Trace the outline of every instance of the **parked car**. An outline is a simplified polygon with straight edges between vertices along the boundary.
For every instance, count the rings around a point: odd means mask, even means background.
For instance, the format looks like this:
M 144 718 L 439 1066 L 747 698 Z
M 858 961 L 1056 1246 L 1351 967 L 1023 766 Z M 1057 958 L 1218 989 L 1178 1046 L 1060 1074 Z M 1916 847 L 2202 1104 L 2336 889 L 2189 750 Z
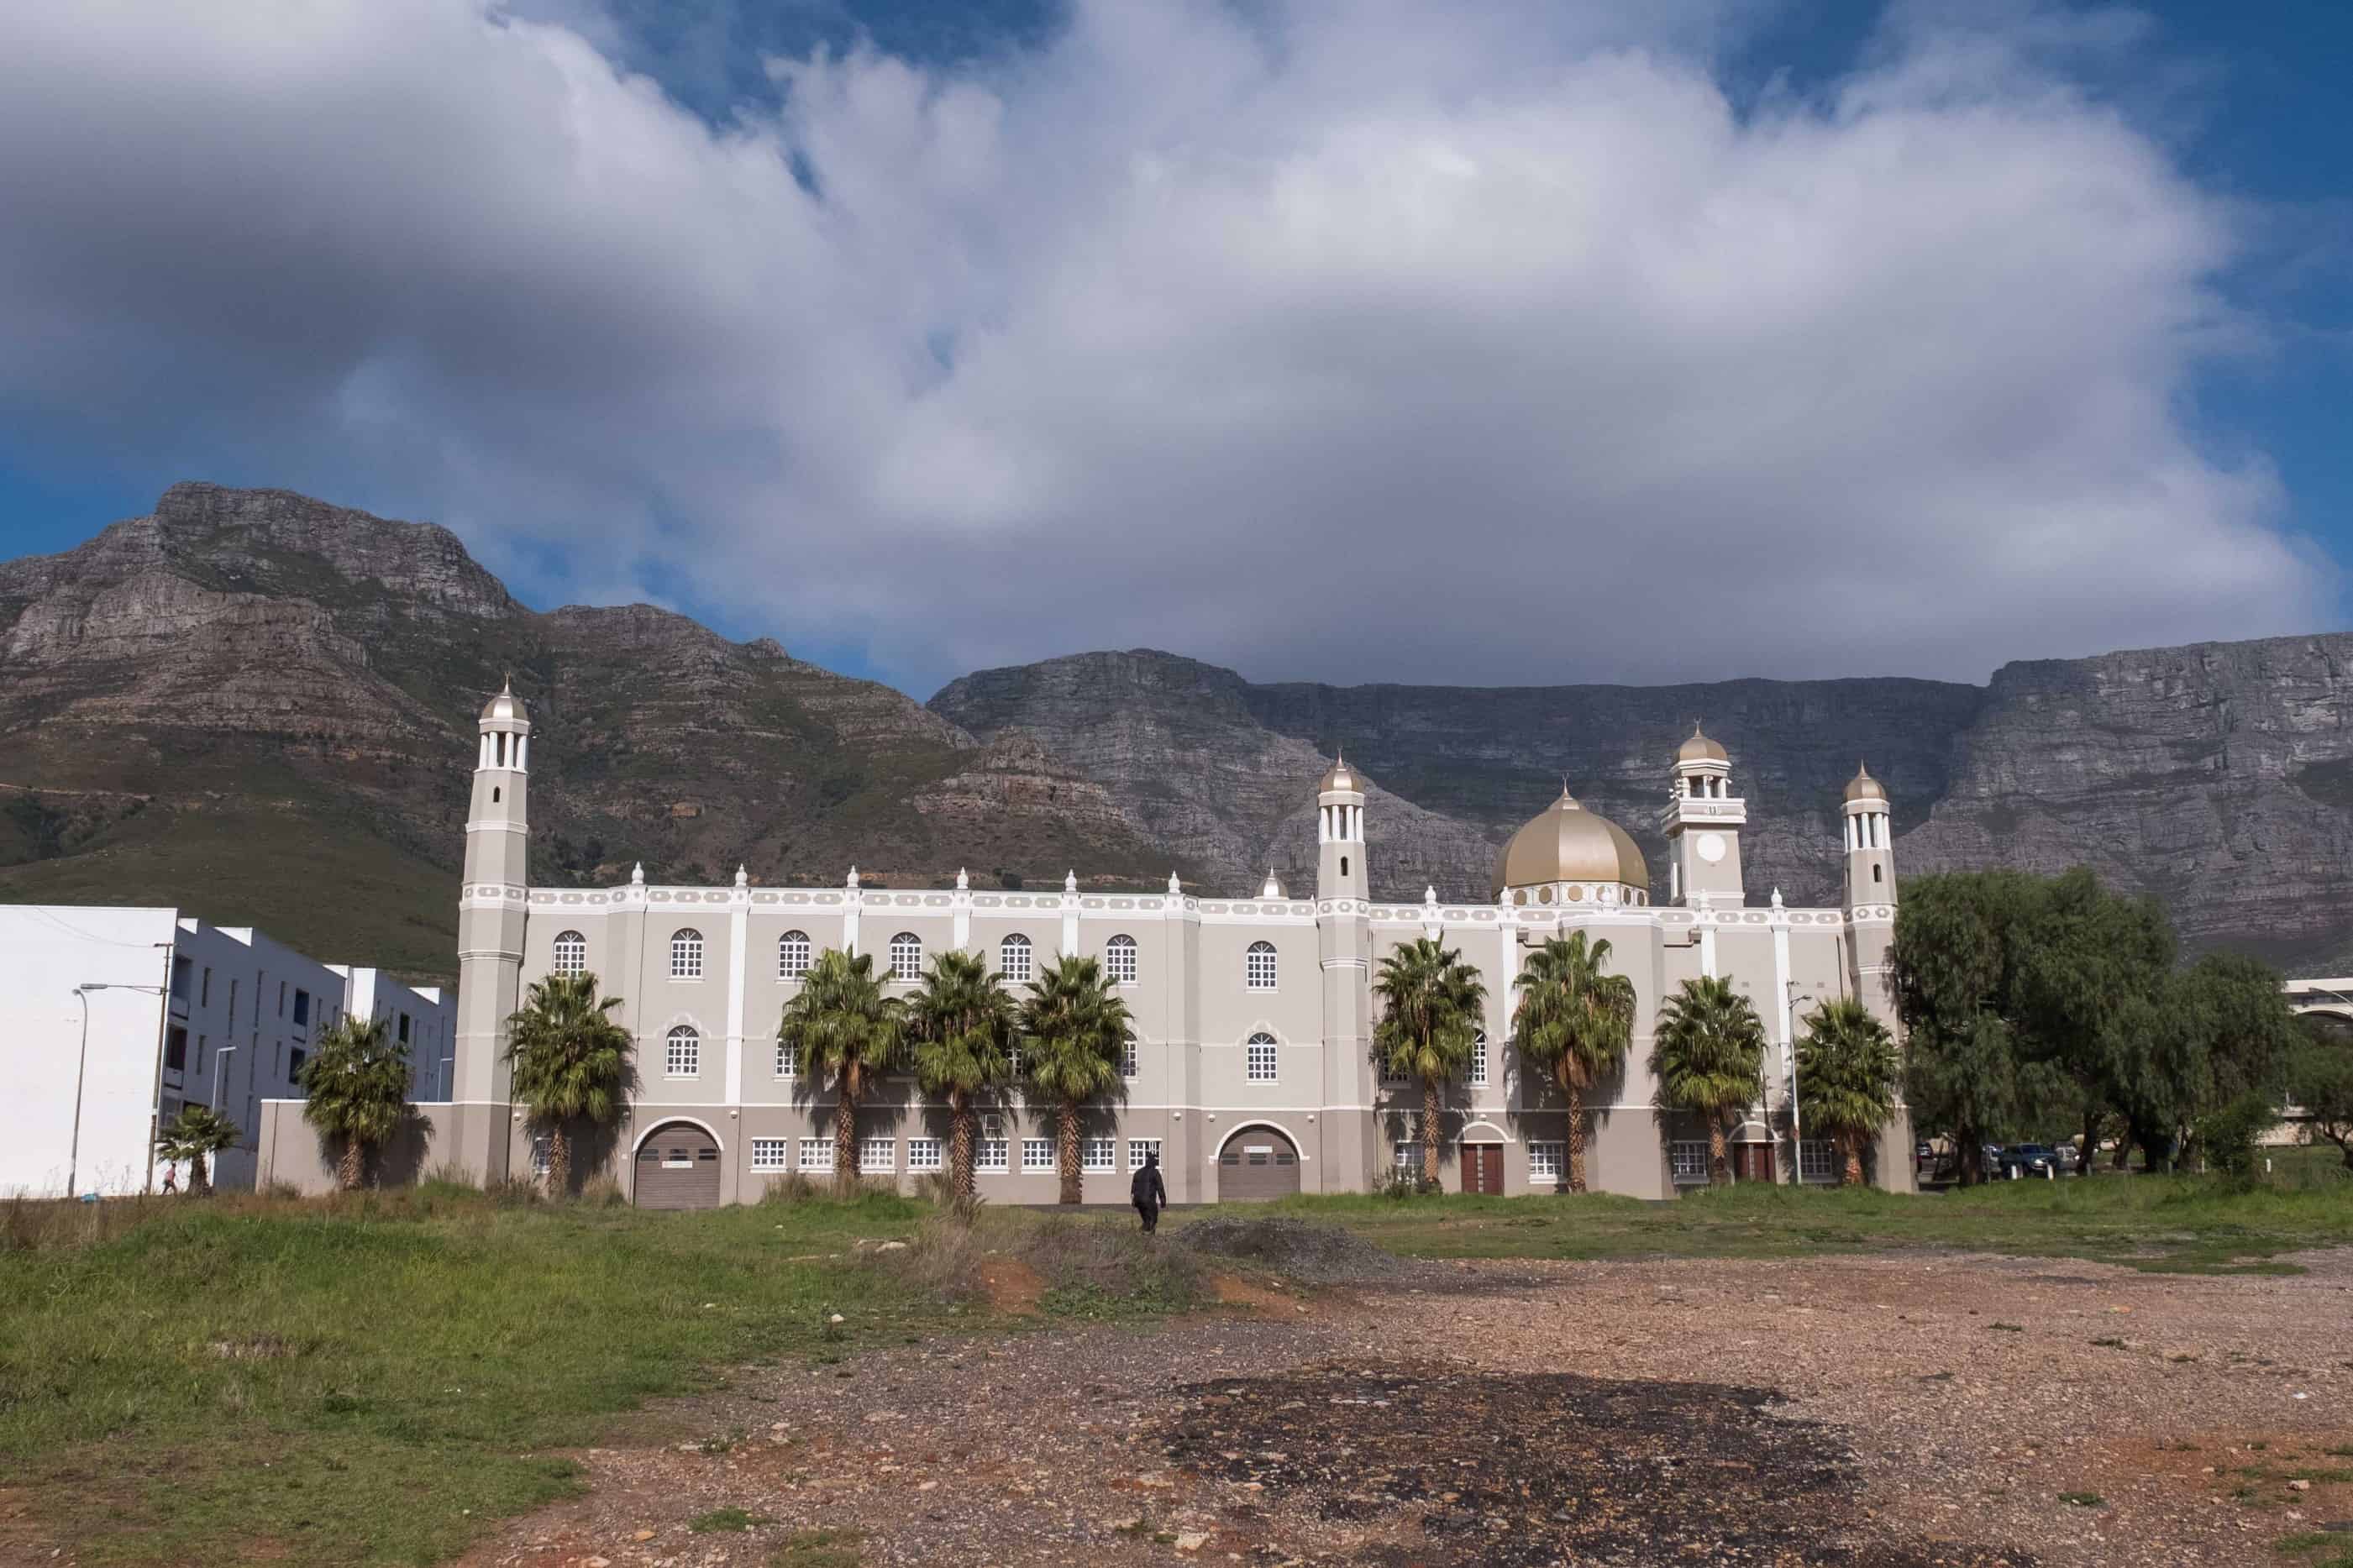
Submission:
M 2082 1158 L 2078 1145 L 2071 1142 L 2057 1146 L 2058 1169 L 2064 1173 L 2074 1173 L 2081 1165 Z
M 2005 1180 L 2030 1177 L 2054 1179 L 2059 1168 L 2059 1154 L 2051 1146 L 2030 1143 L 2011 1145 L 2001 1152 L 1994 1167 Z

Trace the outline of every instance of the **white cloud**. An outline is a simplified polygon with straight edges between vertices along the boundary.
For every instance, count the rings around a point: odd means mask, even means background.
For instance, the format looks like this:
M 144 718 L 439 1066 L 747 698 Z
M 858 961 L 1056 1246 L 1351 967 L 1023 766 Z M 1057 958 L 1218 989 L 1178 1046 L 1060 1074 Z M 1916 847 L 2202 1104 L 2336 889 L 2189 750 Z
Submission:
M 2199 363 L 2257 335 L 2214 291 L 2242 219 L 2183 177 L 2167 147 L 2070 82 L 2085 53 L 2137 47 L 2132 28 L 2020 8 L 1997 33 L 1911 6 L 1834 92 L 1736 108 L 1712 68 L 1725 25 L 1713 5 L 1658 8 L 1633 31 L 1606 10 L 1526 4 L 1082 4 L 1042 50 L 949 71 L 863 52 L 774 63 L 786 107 L 715 132 L 573 29 L 451 1 L 211 8 L 126 3 L 13 11 L 0 36 L 0 413 L 210 474 L 226 464 L 351 501 L 439 515 L 504 566 L 565 552 L 573 587 L 647 584 L 804 647 L 866 645 L 876 666 L 917 688 L 972 665 L 1149 642 L 1277 677 L 1494 681 L 1900 672 L 1978 677 L 2002 658 L 2315 628 L 2332 619 L 2333 569 L 2282 533 L 2273 476 L 2202 455 L 2181 410 Z

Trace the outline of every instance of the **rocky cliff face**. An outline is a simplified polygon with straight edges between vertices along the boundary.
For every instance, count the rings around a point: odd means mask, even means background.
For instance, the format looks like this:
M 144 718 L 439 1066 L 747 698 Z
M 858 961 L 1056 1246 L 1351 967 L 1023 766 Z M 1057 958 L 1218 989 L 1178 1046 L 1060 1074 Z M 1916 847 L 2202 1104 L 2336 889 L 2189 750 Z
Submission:
M 1271 865 L 1299 889 L 1313 882 L 1313 783 L 1339 749 L 1371 780 L 1369 865 L 1382 897 L 1484 898 L 1496 846 L 1567 781 L 1650 849 L 1655 887 L 1666 883 L 1658 819 L 1671 755 L 1695 719 L 1728 747 L 1752 816 L 1745 845 L 1752 895 L 1816 902 L 1838 896 L 1840 789 L 1862 758 L 1892 790 L 1901 868 L 2091 864 L 2117 886 L 2162 895 L 2192 943 L 2251 946 L 2285 963 L 2332 968 L 2353 955 L 2353 737 L 2347 733 L 2353 638 L 2339 635 L 2007 666 L 1988 687 L 1895 679 L 1492 689 L 1251 684 L 1232 672 L 1161 652 L 1093 653 L 964 677 L 923 705 L 649 606 L 527 610 L 439 527 L 387 521 L 288 493 L 179 485 L 155 508 L 63 554 L 0 563 L 0 898 L 181 903 L 220 921 L 255 923 L 318 953 L 448 973 L 474 712 L 509 672 L 545 737 L 534 752 L 534 876 L 549 881 L 618 879 L 638 859 L 659 879 L 837 881 L 852 863 L 881 880 L 1058 881 L 1066 868 L 1100 881 L 1247 889 Z

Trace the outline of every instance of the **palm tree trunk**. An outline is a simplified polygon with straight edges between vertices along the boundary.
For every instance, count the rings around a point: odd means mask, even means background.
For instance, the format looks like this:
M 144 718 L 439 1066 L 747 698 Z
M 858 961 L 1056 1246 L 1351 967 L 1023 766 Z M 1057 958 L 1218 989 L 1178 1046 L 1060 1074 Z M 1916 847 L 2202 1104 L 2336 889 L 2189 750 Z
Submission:
M 1423 1146 L 1423 1185 L 1435 1192 L 1439 1187 L 1440 1088 L 1436 1079 L 1425 1077 L 1421 1139 Z
M 1732 1183 L 1725 1134 L 1721 1116 L 1711 1116 L 1709 1123 L 1711 1159 L 1711 1185 L 1726 1186 Z
M 853 1191 L 856 1181 L 856 1126 L 857 1066 L 852 1062 L 841 1071 L 834 1119 L 835 1173 L 837 1187 L 840 1194 L 847 1195 Z
M 569 1142 L 561 1121 L 552 1121 L 549 1133 L 547 1185 L 549 1196 L 560 1200 L 569 1194 L 570 1161 Z
M 1082 1200 L 1082 1184 L 1080 1167 L 1080 1127 L 1078 1105 L 1066 1100 L 1059 1110 L 1058 1163 L 1060 1179 L 1059 1203 L 1078 1205 Z
M 950 1090 L 951 1129 L 951 1193 L 957 1205 L 969 1205 L 976 1197 L 975 1171 L 972 1110 L 966 1093 L 959 1088 Z
M 1568 1188 L 1573 1194 L 1587 1192 L 1586 1163 L 1586 1142 L 1583 1123 L 1581 1086 L 1572 1079 L 1564 1082 L 1567 1103 L 1567 1148 L 1568 1166 Z
M 1863 1172 L 1861 1155 L 1862 1141 L 1860 1135 L 1850 1131 L 1840 1134 L 1837 1141 L 1844 1155 L 1841 1184 L 1847 1186 L 1859 1186 L 1863 1184 Z
M 362 1184 L 364 1163 L 364 1146 L 357 1137 L 347 1134 L 338 1161 L 337 1174 L 340 1189 L 346 1191 L 356 1190 Z
M 208 1195 L 211 1191 L 207 1158 L 202 1152 L 197 1152 L 192 1158 L 189 1189 L 191 1195 Z

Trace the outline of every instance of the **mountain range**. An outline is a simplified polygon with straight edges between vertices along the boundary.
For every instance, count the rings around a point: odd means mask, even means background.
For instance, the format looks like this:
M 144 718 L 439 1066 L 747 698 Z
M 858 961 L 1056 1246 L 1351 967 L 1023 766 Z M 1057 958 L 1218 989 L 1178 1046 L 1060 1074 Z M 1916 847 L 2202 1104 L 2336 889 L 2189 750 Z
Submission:
M 474 713 L 509 677 L 534 717 L 533 877 L 547 883 L 619 881 L 638 861 L 658 880 L 839 883 L 854 863 L 868 884 L 1057 882 L 1071 868 L 1088 885 L 1159 885 L 1172 872 L 1205 890 L 1250 890 L 1270 869 L 1298 888 L 1313 881 L 1314 780 L 1341 752 L 1370 780 L 1368 860 L 1377 897 L 1485 898 L 1496 847 L 1564 785 L 1635 833 L 1664 889 L 1663 841 L 1654 827 L 1673 750 L 1698 721 L 1728 748 L 1750 818 L 1744 847 L 1752 900 L 1836 899 L 1841 786 L 1865 760 L 1894 798 L 1899 871 L 2000 864 L 2046 871 L 2087 863 L 2115 886 L 2160 896 L 2191 947 L 2235 946 L 2313 973 L 2353 956 L 2353 637 L 2334 634 L 2006 664 L 1986 686 L 1903 679 L 1489 688 L 1250 682 L 1232 671 L 1156 650 L 1087 653 L 960 677 L 926 702 L 796 659 L 771 639 L 735 643 L 680 615 L 644 605 L 530 610 L 439 526 L 386 521 L 287 492 L 185 483 L 71 552 L 0 563 L 0 899 L 176 904 L 220 923 L 254 923 L 323 960 L 380 963 L 417 977 L 449 976 Z

